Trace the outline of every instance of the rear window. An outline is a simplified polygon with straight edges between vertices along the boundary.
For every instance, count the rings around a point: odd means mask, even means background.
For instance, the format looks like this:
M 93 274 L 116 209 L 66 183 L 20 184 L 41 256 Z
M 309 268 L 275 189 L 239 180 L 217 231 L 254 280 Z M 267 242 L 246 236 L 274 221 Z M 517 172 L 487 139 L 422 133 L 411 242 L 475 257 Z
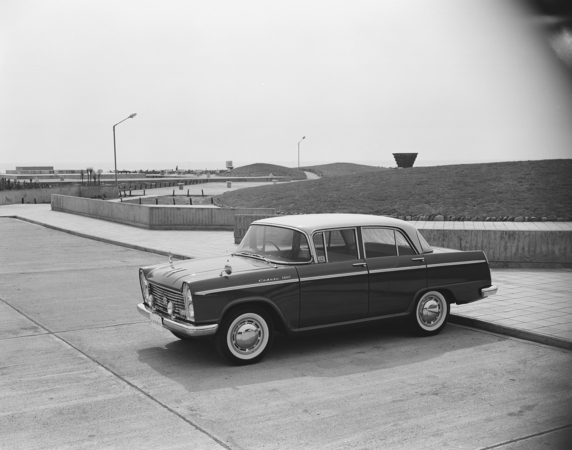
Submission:
M 430 246 L 418 230 L 417 232 L 418 238 L 420 242 L 423 254 L 424 253 L 429 253 L 433 251 L 432 247 Z

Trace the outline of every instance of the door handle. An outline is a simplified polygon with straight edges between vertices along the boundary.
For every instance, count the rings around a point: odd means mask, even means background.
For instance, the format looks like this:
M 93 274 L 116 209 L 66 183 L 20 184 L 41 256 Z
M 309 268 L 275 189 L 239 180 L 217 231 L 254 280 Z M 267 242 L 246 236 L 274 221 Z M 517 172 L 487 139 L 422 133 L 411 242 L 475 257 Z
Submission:
M 355 267 L 363 267 L 367 266 L 367 263 L 365 262 L 360 262 L 362 263 L 357 263 L 351 264 Z
M 415 257 L 417 258 L 412 258 L 412 261 L 425 261 L 424 257 Z

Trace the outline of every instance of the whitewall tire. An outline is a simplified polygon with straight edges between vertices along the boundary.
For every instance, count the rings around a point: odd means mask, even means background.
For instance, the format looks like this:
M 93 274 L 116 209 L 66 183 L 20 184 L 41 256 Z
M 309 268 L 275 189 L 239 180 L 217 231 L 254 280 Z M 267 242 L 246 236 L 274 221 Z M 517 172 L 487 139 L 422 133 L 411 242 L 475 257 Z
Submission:
M 274 329 L 272 321 L 266 312 L 260 308 L 250 306 L 246 306 L 237 309 L 228 314 L 223 320 L 215 338 L 217 348 L 221 355 L 234 364 L 241 365 L 256 363 L 262 359 L 271 347 L 273 341 Z
M 410 323 L 414 332 L 421 336 L 430 336 L 435 335 L 442 331 L 446 324 L 449 316 L 450 306 L 446 299 L 440 292 L 434 291 L 429 291 L 419 298 L 410 317 Z

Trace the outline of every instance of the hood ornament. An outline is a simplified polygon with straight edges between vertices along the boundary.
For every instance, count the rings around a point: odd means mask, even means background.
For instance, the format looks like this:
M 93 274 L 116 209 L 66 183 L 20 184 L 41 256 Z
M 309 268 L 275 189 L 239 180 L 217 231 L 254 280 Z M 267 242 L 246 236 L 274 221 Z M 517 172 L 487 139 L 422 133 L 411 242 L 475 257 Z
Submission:
M 168 259 L 168 260 L 171 265 L 173 264 L 172 255 L 170 251 L 169 250 Z

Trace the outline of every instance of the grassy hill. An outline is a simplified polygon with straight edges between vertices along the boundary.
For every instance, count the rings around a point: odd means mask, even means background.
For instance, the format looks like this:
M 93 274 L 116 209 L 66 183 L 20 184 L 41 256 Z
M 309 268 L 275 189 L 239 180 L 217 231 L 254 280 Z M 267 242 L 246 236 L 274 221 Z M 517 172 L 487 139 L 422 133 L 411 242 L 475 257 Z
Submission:
M 268 176 L 268 175 L 289 177 L 298 180 L 303 180 L 307 179 L 305 173 L 301 170 L 288 168 L 283 166 L 261 163 L 248 165 L 239 167 L 234 169 L 225 175 L 241 177 L 247 177 Z
M 333 164 L 318 165 L 301 167 L 301 170 L 310 171 L 322 177 L 338 176 L 363 173 L 366 172 L 376 172 L 388 169 L 385 168 L 351 163 L 331 163 Z
M 561 217 L 572 218 L 572 159 L 560 160 L 527 161 L 395 169 L 335 177 L 326 177 L 316 180 L 249 188 L 226 193 L 217 197 L 217 203 L 227 206 L 258 207 L 273 207 L 284 213 L 319 213 L 340 212 L 388 215 L 431 215 L 479 217 L 511 217 L 519 216 L 556 218 Z

